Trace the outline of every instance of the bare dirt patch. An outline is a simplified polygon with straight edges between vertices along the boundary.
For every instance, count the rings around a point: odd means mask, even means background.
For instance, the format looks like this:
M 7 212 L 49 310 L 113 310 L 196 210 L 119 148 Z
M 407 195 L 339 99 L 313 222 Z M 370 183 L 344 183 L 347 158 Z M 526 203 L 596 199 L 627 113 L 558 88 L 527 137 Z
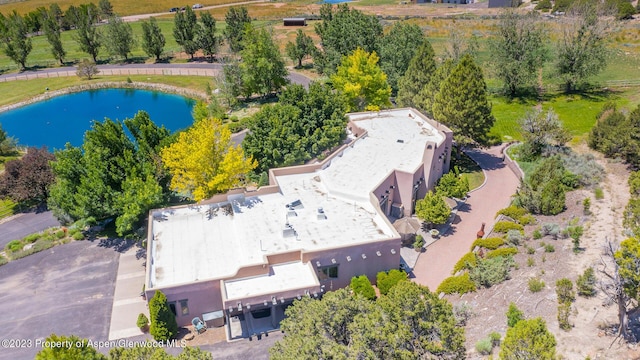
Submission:
M 616 306 L 607 306 L 604 295 L 599 292 L 594 298 L 577 297 L 572 307 L 573 312 L 570 321 L 574 326 L 569 332 L 559 329 L 557 318 L 557 302 L 554 283 L 560 278 L 568 278 L 574 281 L 589 265 L 598 268 L 604 242 L 608 238 L 616 243 L 625 238 L 622 232 L 622 213 L 629 199 L 627 180 L 630 172 L 625 165 L 594 154 L 606 171 L 606 177 L 600 185 L 604 192 L 604 198 L 596 201 L 593 189 L 581 189 L 567 193 L 567 210 L 556 216 L 536 216 L 537 224 L 526 226 L 525 231 L 528 238 L 519 248 L 519 252 L 514 258 L 517 265 L 511 272 L 511 279 L 499 285 L 460 296 L 447 296 L 453 304 L 468 303 L 474 314 L 466 324 L 466 343 L 469 360 L 486 358 L 475 351 L 475 343 L 495 330 L 504 336 L 506 332 L 506 312 L 510 302 L 515 302 L 527 318 L 542 317 L 558 342 L 557 351 L 565 359 L 635 359 L 640 357 L 640 351 L 637 346 L 618 342 L 612 343 L 616 338 L 605 330 L 618 322 Z M 554 240 L 550 235 L 536 240 L 531 239 L 533 231 L 545 223 L 558 223 L 563 229 L 572 221 L 585 227 L 581 241 L 582 251 L 574 255 L 571 238 Z M 542 291 L 533 294 L 528 288 L 529 278 L 538 278 L 546 283 Z M 585 215 L 582 202 L 588 196 L 591 200 L 591 215 Z M 545 252 L 544 243 L 554 246 L 554 252 Z M 578 146 L 578 152 L 590 151 L 584 146 Z M 536 250 L 528 255 L 525 245 Z M 495 348 L 493 354 L 499 354 L 499 348 Z M 596 278 L 601 278 L 596 270 Z

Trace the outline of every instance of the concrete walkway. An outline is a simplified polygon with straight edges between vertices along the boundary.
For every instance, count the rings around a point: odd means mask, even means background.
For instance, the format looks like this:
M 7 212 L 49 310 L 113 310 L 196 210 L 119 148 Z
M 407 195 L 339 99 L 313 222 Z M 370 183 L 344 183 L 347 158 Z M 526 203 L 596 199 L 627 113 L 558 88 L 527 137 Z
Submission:
M 137 254 L 141 249 L 137 246 L 133 246 L 119 256 L 119 262 L 118 271 L 117 273 L 108 339 L 112 340 L 142 335 L 143 334 L 136 324 L 137 318 L 140 313 L 144 313 L 149 319 L 149 313 L 146 302 L 140 295 L 145 278 L 144 258 L 138 258 Z
M 487 225 L 486 232 L 493 226 L 495 214 L 501 209 L 509 205 L 511 198 L 519 185 L 519 180 L 509 167 L 502 160 L 500 151 L 503 146 L 497 146 L 486 150 L 470 150 L 466 153 L 481 166 L 485 173 L 486 181 L 484 186 L 472 192 L 465 203 L 461 206 L 449 230 L 446 234 L 441 234 L 440 239 L 427 247 L 426 253 L 421 254 L 413 270 L 415 282 L 428 286 L 433 292 L 444 279 L 450 276 L 454 265 L 464 254 L 470 251 L 470 246 L 476 238 L 476 234 L 484 221 Z

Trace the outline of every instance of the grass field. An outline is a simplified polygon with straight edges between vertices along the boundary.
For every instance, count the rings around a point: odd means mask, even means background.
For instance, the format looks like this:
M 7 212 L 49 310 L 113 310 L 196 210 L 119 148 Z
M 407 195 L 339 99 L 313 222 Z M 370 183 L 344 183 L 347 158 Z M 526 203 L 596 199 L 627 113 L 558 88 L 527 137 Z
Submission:
M 460 172 L 461 176 L 467 178 L 469 182 L 470 191 L 480 186 L 484 181 L 485 177 L 480 166 L 469 157 L 465 154 L 463 152 L 458 160 L 453 153 L 451 160 L 451 167 L 457 166 L 457 167 Z
M 0 219 L 10 216 L 14 214 L 14 210 L 16 206 L 16 203 L 8 199 L 0 199 Z

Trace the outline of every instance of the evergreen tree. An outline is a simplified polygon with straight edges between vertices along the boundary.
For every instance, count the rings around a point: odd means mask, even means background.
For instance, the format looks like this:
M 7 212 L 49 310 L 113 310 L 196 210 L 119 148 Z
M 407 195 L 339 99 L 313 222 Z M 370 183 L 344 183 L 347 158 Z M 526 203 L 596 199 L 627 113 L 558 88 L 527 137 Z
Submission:
M 156 291 L 154 295 L 149 301 L 150 323 L 151 321 L 150 329 L 150 333 L 156 341 L 166 341 L 176 336 L 178 331 L 177 323 L 175 317 L 168 304 L 166 296 L 160 291 Z
M 121 18 L 114 16 L 108 19 L 108 23 L 105 28 L 105 33 L 104 42 L 107 49 L 110 54 L 120 56 L 126 60 L 135 43 L 132 29 L 130 24 L 124 22 Z
M 243 36 L 241 54 L 243 61 L 239 64 L 242 71 L 243 87 L 244 94 L 247 98 L 253 94 L 258 94 L 265 96 L 271 93 L 278 91 L 288 82 L 287 77 L 288 73 L 285 67 L 285 63 L 277 46 L 274 42 L 271 34 L 264 29 L 257 30 L 248 25 Z
M 556 359 L 556 339 L 547 329 L 545 321 L 540 318 L 519 321 L 512 327 L 508 328 L 504 339 L 500 346 L 501 350 L 499 355 L 501 360 L 516 360 L 525 359 L 548 360 Z
M 184 52 L 187 54 L 193 59 L 195 54 L 198 50 L 199 46 L 195 38 L 197 21 L 196 15 L 190 7 L 186 7 L 185 11 L 179 11 L 175 14 L 174 21 L 174 27 L 173 32 L 176 43 L 182 47 Z
M 445 124 L 451 128 L 458 144 L 478 143 L 483 144 L 487 142 L 487 135 L 495 120 L 491 112 L 491 106 L 488 101 L 486 91 L 486 84 L 483 77 L 482 70 L 474 61 L 470 55 L 465 55 L 447 78 L 441 85 L 440 90 L 435 97 L 433 107 L 433 115 L 436 120 Z
M 417 25 L 404 22 L 396 22 L 392 27 L 389 32 L 382 37 L 380 44 L 380 66 L 382 70 L 387 76 L 387 80 L 394 94 L 398 91 L 398 81 L 405 73 L 418 50 L 426 40 L 422 30 Z
M 396 100 L 399 105 L 405 107 L 413 107 L 425 111 L 424 100 L 422 100 L 422 91 L 431 81 L 433 74 L 436 70 L 435 55 L 434 51 L 430 43 L 427 39 L 423 39 L 422 43 L 417 49 L 415 54 L 409 62 L 407 70 L 398 81 L 398 90 Z
M 383 295 L 387 295 L 394 286 L 401 281 L 407 281 L 407 274 L 402 270 L 392 269 L 387 272 L 383 271 L 378 273 L 376 279 L 376 284 L 382 296 Z
M 297 32 L 295 43 L 291 42 L 287 42 L 285 49 L 288 57 L 295 62 L 297 62 L 297 68 L 302 68 L 302 61 L 307 57 L 313 55 L 316 50 L 313 40 L 299 29 Z
M 232 52 L 237 53 L 243 49 L 243 40 L 246 27 L 251 24 L 251 19 L 246 8 L 244 7 L 231 7 L 225 15 L 226 26 L 223 33 Z
M 537 78 L 538 70 L 542 68 L 547 58 L 547 52 L 546 45 L 548 38 L 543 27 L 544 23 L 539 18 L 536 11 L 522 15 L 511 10 L 507 10 L 501 14 L 498 24 L 498 36 L 494 37 L 490 43 L 492 51 L 491 59 L 498 77 L 503 81 L 505 90 L 509 96 L 514 96 L 522 87 L 534 85 Z
M 92 3 L 88 5 L 83 4 L 79 7 L 75 15 L 74 22 L 77 30 L 74 36 L 74 38 L 80 47 L 81 51 L 88 53 L 92 58 L 94 63 L 97 63 L 97 58 L 100 48 L 102 45 L 102 37 L 100 33 L 94 25 L 98 18 L 98 10 Z
M 435 101 L 435 96 L 439 93 L 441 84 L 446 80 L 456 66 L 455 61 L 448 59 L 441 64 L 437 68 L 431 77 L 429 82 L 422 90 L 416 100 L 421 101 L 420 108 L 429 116 L 433 117 L 433 105 Z
M 216 21 L 209 12 L 202 12 L 200 19 L 200 23 L 197 29 L 197 40 L 198 46 L 202 49 L 205 56 L 209 56 L 209 60 L 213 61 L 214 56 L 217 52 L 220 44 L 221 39 L 216 34 Z
M 148 22 L 142 22 L 143 37 L 142 40 L 142 47 L 145 52 L 148 56 L 154 56 L 157 63 L 159 61 L 161 56 L 166 42 L 163 34 L 154 17 L 151 17 Z
M 417 217 L 426 222 L 430 226 L 444 224 L 448 219 L 452 211 L 445 201 L 442 195 L 429 191 L 424 198 L 417 201 L 415 207 L 415 212 Z
M 68 336 L 59 336 L 55 334 L 51 334 L 45 341 L 46 343 L 63 344 L 63 346 L 57 346 L 45 347 L 36 354 L 35 360 L 50 360 L 54 359 L 59 360 L 107 360 L 107 357 L 98 352 L 94 347 L 92 347 L 87 339 L 82 339 L 74 335 Z
M 377 299 L 376 298 L 375 290 L 366 275 L 360 275 L 362 276 L 353 277 L 350 283 L 350 287 L 354 294 L 359 295 L 366 299 L 371 300 Z
M 28 35 L 28 29 L 24 19 L 14 10 L 13 13 L 6 17 L 0 13 L 0 44 L 5 54 L 20 66 L 20 70 L 25 70 L 27 58 L 32 49 L 32 44 L 31 39 Z
M 45 11 L 43 26 L 46 38 L 51 47 L 51 52 L 55 59 L 59 60 L 60 65 L 64 65 L 64 58 L 66 54 L 61 39 L 61 20 L 58 16 L 62 16 L 57 12 L 61 9 L 53 6 L 57 4 L 51 4 L 49 11 Z

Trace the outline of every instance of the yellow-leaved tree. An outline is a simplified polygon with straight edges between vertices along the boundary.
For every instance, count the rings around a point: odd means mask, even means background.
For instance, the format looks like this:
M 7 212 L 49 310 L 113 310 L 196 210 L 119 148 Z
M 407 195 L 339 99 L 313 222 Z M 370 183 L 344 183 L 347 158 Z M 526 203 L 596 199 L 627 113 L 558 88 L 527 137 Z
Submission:
M 391 88 L 387 81 L 387 77 L 378 64 L 379 58 L 375 52 L 369 53 L 358 47 L 351 55 L 343 57 L 341 63 L 336 72 L 331 78 L 334 88 L 344 95 L 348 102 L 349 109 L 346 111 L 360 111 L 365 110 L 372 111 L 376 111 L 391 105 L 390 100 Z
M 231 133 L 218 119 L 206 118 L 195 122 L 190 129 L 180 134 L 176 142 L 162 150 L 161 155 L 162 159 L 172 176 L 171 186 L 175 191 L 189 193 L 197 201 L 203 200 L 217 193 L 223 192 L 242 184 L 245 174 L 257 167 L 257 162 L 251 158 L 245 158 L 242 148 L 235 145 L 231 139 Z

